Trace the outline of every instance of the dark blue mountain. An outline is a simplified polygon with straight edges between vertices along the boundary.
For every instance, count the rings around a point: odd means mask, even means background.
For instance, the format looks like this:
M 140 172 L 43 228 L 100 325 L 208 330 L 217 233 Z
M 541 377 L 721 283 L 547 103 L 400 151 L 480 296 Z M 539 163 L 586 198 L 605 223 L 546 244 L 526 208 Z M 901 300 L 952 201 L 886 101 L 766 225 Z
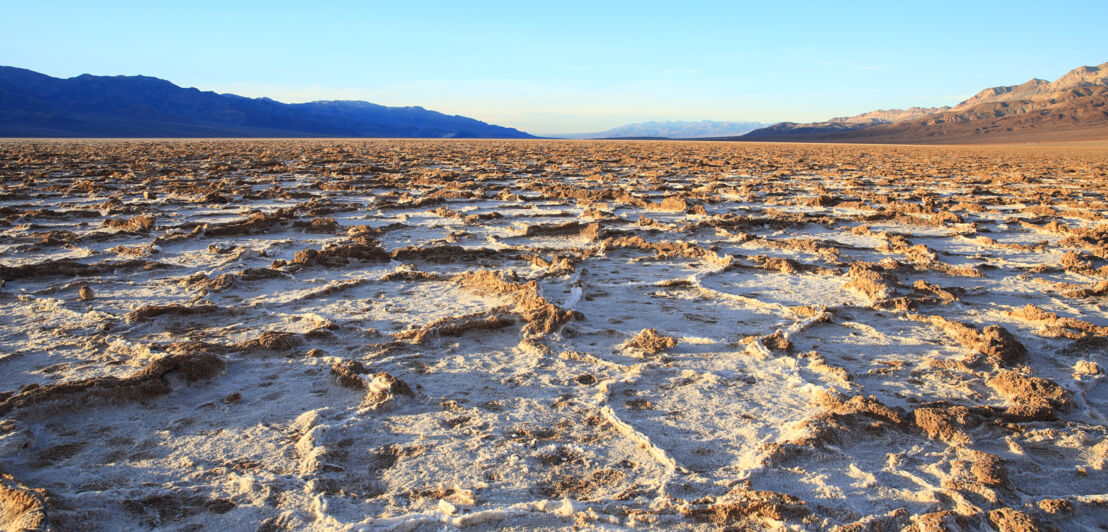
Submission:
M 21 68 L 0 66 L 0 137 L 397 137 L 420 138 L 535 138 L 516 129 L 488 124 L 471 118 L 447 115 L 417 107 L 388 107 L 360 101 L 322 101 L 299 104 L 286 104 L 266 98 L 250 98 L 180 87 L 162 79 L 144 76 L 95 76 L 86 74 L 68 79 L 56 78 Z

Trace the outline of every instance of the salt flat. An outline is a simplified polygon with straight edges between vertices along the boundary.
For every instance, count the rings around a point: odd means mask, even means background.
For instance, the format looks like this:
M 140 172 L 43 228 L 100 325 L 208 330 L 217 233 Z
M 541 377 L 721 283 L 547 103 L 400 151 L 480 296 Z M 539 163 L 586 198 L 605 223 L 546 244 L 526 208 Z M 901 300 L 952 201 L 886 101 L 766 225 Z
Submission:
M 0 278 L 0 515 L 9 529 L 346 530 L 718 528 L 871 530 L 1100 529 L 1108 526 L 1108 387 L 1104 386 L 1108 331 L 1108 150 L 640 142 L 308 140 L 300 141 L 15 141 L 0 143 Z

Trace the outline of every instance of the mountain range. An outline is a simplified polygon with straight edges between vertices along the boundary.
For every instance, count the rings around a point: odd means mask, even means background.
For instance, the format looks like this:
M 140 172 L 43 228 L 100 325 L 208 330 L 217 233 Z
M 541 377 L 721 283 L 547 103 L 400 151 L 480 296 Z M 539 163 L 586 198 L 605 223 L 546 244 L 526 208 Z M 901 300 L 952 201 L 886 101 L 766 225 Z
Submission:
M 97 76 L 86 74 L 64 80 L 21 68 L 0 66 L 0 137 L 398 137 L 441 138 L 536 138 L 524 132 L 461 116 L 452 116 L 418 107 L 388 107 L 362 101 L 319 101 L 294 104 L 180 87 L 168 81 L 146 76 Z M 894 143 L 979 143 L 1108 139 L 1108 63 L 1076 68 L 1052 82 L 1036 78 L 1021 84 L 988 88 L 953 106 L 881 110 L 809 123 L 782 122 L 768 126 L 755 122 L 682 121 L 642 122 L 593 133 L 560 136 L 567 138 L 656 138 L 767 141 Z
M 703 120 L 704 121 L 654 121 L 629 124 L 599 132 L 556 135 L 554 136 L 560 138 L 587 139 L 646 138 L 659 138 L 682 139 L 713 137 L 735 136 L 744 134 L 767 125 L 759 122 L 728 122 Z
M 180 87 L 166 80 L 144 76 L 97 76 L 86 74 L 66 79 L 57 78 L 20 68 L 0 66 L 0 137 L 422 137 L 445 138 L 535 138 L 517 129 L 488 124 L 471 118 L 448 115 L 418 107 L 388 107 L 361 101 L 319 101 L 287 105 L 267 98 L 250 98 Z
M 785 122 L 762 128 L 729 140 L 770 141 L 801 141 L 891 143 L 957 143 L 1055 141 L 1095 139 L 1108 139 L 1108 62 L 1095 66 L 1083 66 L 1072 70 L 1053 82 L 1037 78 L 1018 85 L 991 87 L 952 107 L 898 109 L 874 111 L 854 116 L 834 118 L 824 122 L 804 123 Z

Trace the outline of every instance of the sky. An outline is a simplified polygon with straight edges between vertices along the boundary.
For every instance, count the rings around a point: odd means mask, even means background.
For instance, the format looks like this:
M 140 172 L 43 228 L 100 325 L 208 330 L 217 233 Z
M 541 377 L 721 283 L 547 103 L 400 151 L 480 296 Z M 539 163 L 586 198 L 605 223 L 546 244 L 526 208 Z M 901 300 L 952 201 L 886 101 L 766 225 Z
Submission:
M 1102 28 L 1108 17 L 1108 0 L 1072 1 L 1056 8 L 1040 1 L 878 2 L 732 1 L 728 2 L 474 1 L 251 2 L 247 1 L 119 2 L 0 0 L 0 63 L 65 78 L 82 74 L 155 76 L 183 86 L 293 103 L 325 99 L 358 99 L 391 106 L 414 105 L 517 128 L 535 134 L 586 133 L 649 120 L 816 121 L 886 108 L 952 105 L 987 87 L 1019 83 L 1035 77 L 1053 80 L 1074 67 L 1108 62 L 1108 40 Z

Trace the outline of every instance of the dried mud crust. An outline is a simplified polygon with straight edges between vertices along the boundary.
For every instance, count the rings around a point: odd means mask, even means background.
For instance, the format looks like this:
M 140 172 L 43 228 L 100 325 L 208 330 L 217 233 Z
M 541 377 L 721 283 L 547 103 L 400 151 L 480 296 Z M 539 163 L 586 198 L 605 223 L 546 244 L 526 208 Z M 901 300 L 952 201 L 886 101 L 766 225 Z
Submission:
M 1104 354 L 1108 348 L 1108 154 L 1094 150 L 836 146 L 706 143 L 325 140 L 299 141 L 0 142 L 0 527 L 11 529 L 235 529 L 260 522 L 262 530 L 470 528 L 924 530 L 1098 529 L 1108 527 L 1108 436 Z
M 167 394 L 173 390 L 165 376 L 173 371 L 189 382 L 211 379 L 223 371 L 226 363 L 214 354 L 202 352 L 198 353 L 181 353 L 165 355 L 127 377 L 103 377 L 43 386 L 30 385 L 16 393 L 10 394 L 0 403 L 0 415 L 23 415 L 27 410 L 48 408 L 62 411 L 80 409 L 99 402 L 116 402 L 139 401 Z

